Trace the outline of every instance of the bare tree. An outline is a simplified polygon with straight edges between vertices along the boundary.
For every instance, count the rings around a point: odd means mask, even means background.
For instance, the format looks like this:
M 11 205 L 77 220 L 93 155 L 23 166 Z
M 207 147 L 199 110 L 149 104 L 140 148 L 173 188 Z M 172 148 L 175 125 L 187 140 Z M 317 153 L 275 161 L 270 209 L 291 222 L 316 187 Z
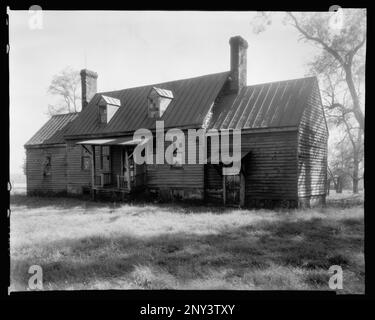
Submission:
M 322 94 L 323 102 L 326 112 L 328 123 L 337 129 L 341 129 L 340 134 L 340 140 L 334 145 L 334 149 L 330 153 L 330 162 L 334 161 L 336 164 L 335 168 L 340 168 L 341 175 L 350 176 L 352 180 L 353 193 L 358 193 L 358 182 L 362 179 L 363 175 L 361 167 L 364 157 L 363 143 L 364 131 L 358 124 L 350 106 L 352 100 L 347 98 L 349 94 L 347 86 L 343 84 L 344 80 L 341 73 L 335 73 L 331 70 L 326 70 L 322 78 L 323 87 Z M 340 161 L 337 160 L 339 156 Z
M 331 180 L 334 176 L 340 180 L 349 175 L 353 182 L 353 192 L 358 193 L 358 183 L 363 176 L 360 171 L 363 160 L 364 114 L 364 100 L 361 96 L 361 90 L 364 86 L 365 80 L 365 54 L 366 32 L 366 11 L 361 9 L 341 9 L 339 13 L 329 12 L 317 12 L 295 13 L 287 12 L 283 23 L 294 27 L 300 35 L 300 39 L 315 45 L 322 51 L 310 61 L 310 71 L 320 76 L 324 105 L 329 122 L 336 127 L 340 127 L 343 131 L 342 139 L 337 144 L 334 150 L 330 150 Z M 254 32 L 258 33 L 264 31 L 267 25 L 272 24 L 272 14 L 262 12 L 252 22 Z M 335 23 L 334 18 L 340 13 L 341 22 Z M 336 185 L 337 181 L 333 180 L 338 191 L 342 182 Z
M 340 68 L 343 72 L 345 76 L 345 80 L 351 96 L 352 102 L 350 110 L 354 115 L 360 127 L 364 130 L 364 113 L 362 110 L 359 96 L 355 83 L 355 76 L 353 73 L 353 66 L 355 65 L 359 50 L 364 47 L 366 40 L 366 11 L 358 9 L 346 9 L 341 11 L 343 15 L 342 20 L 342 24 L 338 30 L 332 30 L 331 24 L 332 12 L 328 13 L 304 13 L 296 14 L 289 12 L 287 13 L 292 26 L 298 30 L 303 40 L 316 44 L 323 49 L 323 53 L 315 59 L 320 61 L 319 62 L 322 69 L 327 68 Z
M 54 76 L 48 88 L 48 93 L 52 95 L 57 96 L 60 98 L 56 105 L 49 105 L 48 110 L 48 114 L 52 116 L 52 115 L 56 114 L 65 113 L 78 112 L 80 105 L 80 78 L 79 71 L 75 70 L 70 67 L 67 67 L 59 73 Z
M 358 183 L 363 177 L 363 167 L 359 165 L 355 167 L 354 165 L 356 159 L 353 159 L 353 153 L 351 145 L 342 141 L 340 141 L 337 145 L 334 151 L 331 155 L 329 163 L 329 174 L 331 179 L 334 183 L 336 192 L 341 193 L 344 185 L 348 185 L 350 179 L 353 183 L 353 192 L 356 193 L 358 192 Z M 362 175 L 359 177 L 359 171 L 361 171 Z

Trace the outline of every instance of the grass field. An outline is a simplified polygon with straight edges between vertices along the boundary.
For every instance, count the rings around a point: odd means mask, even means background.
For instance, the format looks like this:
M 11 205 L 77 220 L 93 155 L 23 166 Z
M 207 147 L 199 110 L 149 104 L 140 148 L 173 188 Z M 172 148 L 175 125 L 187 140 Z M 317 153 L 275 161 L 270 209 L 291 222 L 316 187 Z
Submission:
M 212 208 L 198 206 L 151 204 L 124 204 L 102 203 L 66 198 L 29 198 L 21 194 L 12 194 L 11 199 L 11 290 L 26 290 L 29 277 L 28 270 L 31 265 L 40 265 L 43 269 L 44 290 L 99 289 L 208 289 L 283 290 L 287 289 L 304 290 L 328 290 L 328 268 L 332 265 L 342 265 L 344 277 L 342 293 L 364 293 L 364 230 L 362 205 L 346 206 L 337 205 L 337 201 L 323 209 L 277 211 Z

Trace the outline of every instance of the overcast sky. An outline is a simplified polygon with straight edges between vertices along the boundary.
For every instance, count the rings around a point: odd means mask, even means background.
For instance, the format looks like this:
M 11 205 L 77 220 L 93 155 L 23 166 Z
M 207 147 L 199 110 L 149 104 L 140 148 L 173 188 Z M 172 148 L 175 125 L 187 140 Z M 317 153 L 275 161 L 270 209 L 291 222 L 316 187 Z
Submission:
M 307 75 L 306 63 L 317 53 L 311 45 L 298 41 L 298 34 L 294 29 L 281 23 L 283 14 L 279 13 L 275 15 L 271 26 L 263 33 L 257 35 L 252 32 L 251 21 L 256 13 L 220 12 L 138 12 L 90 11 L 42 11 L 42 29 L 31 29 L 29 25 L 30 13 L 26 11 L 9 11 L 10 39 L 9 61 L 10 65 L 10 173 L 21 173 L 23 160 L 25 156 L 23 145 L 48 119 L 46 113 L 48 105 L 55 100 L 47 94 L 47 88 L 54 74 L 69 66 L 79 70 L 85 67 L 98 73 L 98 91 L 117 90 L 141 85 L 186 78 L 229 70 L 229 37 L 239 34 L 248 41 L 248 84 L 252 84 L 297 78 Z

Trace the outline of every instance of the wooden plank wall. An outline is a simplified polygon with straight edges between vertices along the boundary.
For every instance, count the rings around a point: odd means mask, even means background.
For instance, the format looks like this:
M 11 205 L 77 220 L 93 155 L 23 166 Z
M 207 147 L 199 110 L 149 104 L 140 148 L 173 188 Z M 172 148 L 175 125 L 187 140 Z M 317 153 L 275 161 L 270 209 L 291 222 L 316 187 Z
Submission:
M 244 159 L 243 163 L 245 171 L 245 204 L 252 205 L 259 200 L 268 200 L 287 201 L 292 202 L 297 200 L 297 131 L 280 132 L 250 133 L 243 134 L 241 143 L 243 152 L 252 152 L 249 156 Z
M 155 164 L 153 165 L 147 165 L 147 185 L 151 188 L 185 188 L 202 189 L 203 191 L 204 185 L 204 165 L 198 164 L 194 165 L 192 164 L 188 164 L 184 165 L 180 168 L 173 168 L 167 164 Z
M 282 202 L 286 202 L 288 206 L 297 206 L 297 130 L 292 131 L 263 132 L 243 132 L 241 138 L 241 144 L 242 152 L 250 152 L 249 156 L 243 157 L 242 164 L 245 170 L 245 206 L 263 206 L 265 202 L 271 202 L 270 205 L 278 205 Z M 211 189 L 208 195 L 210 199 L 214 195 L 222 198 L 222 177 L 212 165 L 207 165 L 205 169 L 205 174 L 206 188 Z M 217 192 L 221 190 L 221 195 Z M 215 190 L 215 194 L 211 192 Z
M 326 127 L 325 118 L 319 92 L 319 88 L 316 84 L 312 93 L 308 100 L 308 104 L 303 114 L 299 129 L 298 158 L 298 194 L 299 198 L 317 197 L 318 196 L 325 197 L 326 190 L 327 168 L 327 150 L 328 132 Z
M 177 168 L 167 164 L 154 164 L 146 166 L 146 184 L 151 189 L 164 190 L 164 193 L 176 193 L 182 198 L 186 198 L 203 199 L 204 195 L 204 165 L 202 164 L 185 164 Z M 188 163 L 188 151 L 185 154 L 185 162 Z M 186 140 L 185 145 L 187 150 L 187 132 L 185 132 Z M 165 142 L 165 150 L 167 147 L 170 142 Z M 197 162 L 198 163 L 198 151 L 196 151 Z
M 61 147 L 51 147 L 29 148 L 26 151 L 26 164 L 27 194 L 31 194 L 65 193 L 67 190 L 67 183 L 66 168 L 67 164 L 66 157 L 66 146 L 62 145 Z M 43 175 L 45 156 L 51 156 L 51 174 L 47 176 Z
M 81 165 L 82 146 L 76 144 L 70 141 L 67 146 L 67 182 L 68 180 L 67 187 L 68 193 L 75 194 L 81 194 L 84 188 L 89 188 L 91 185 L 91 168 L 88 170 L 82 170 Z

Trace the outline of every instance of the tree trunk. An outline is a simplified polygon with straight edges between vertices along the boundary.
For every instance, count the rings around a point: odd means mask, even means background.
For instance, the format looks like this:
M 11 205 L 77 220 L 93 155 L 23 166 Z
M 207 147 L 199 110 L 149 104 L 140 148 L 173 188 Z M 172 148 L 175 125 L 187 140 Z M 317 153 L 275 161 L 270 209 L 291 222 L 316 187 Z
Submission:
M 342 176 L 340 176 L 337 178 L 336 189 L 336 193 L 342 193 L 343 185 Z
M 360 104 L 357 92 L 354 83 L 352 74 L 351 65 L 348 65 L 344 67 L 346 77 L 346 81 L 352 98 L 353 104 L 353 109 L 354 115 L 360 126 L 363 131 L 364 129 L 364 116 L 360 107 Z
M 356 194 L 358 193 L 359 174 L 359 167 L 358 154 L 355 154 L 354 157 L 353 179 L 353 193 Z

